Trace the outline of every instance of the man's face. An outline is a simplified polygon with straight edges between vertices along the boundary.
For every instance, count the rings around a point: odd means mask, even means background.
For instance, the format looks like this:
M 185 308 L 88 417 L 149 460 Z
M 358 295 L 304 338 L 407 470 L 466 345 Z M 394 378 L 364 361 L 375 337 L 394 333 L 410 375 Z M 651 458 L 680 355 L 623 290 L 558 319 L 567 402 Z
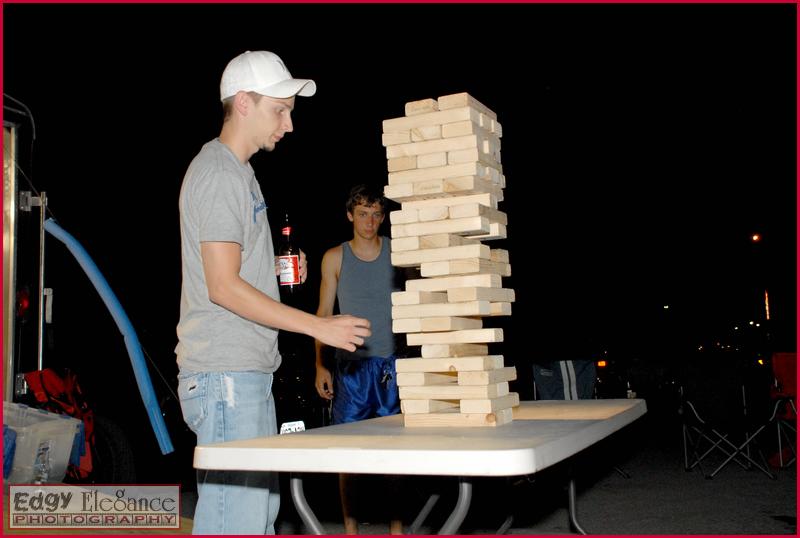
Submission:
M 380 204 L 376 202 L 371 205 L 358 204 L 353 209 L 352 213 L 348 212 L 348 218 L 353 224 L 355 234 L 365 239 L 373 239 L 377 234 L 379 228 L 385 217 L 385 215 Z
M 291 116 L 294 107 L 295 97 L 287 98 L 276 98 L 261 96 L 258 101 L 253 103 L 252 112 L 252 121 L 254 142 L 259 150 L 272 151 L 285 134 L 293 131 L 293 126 Z

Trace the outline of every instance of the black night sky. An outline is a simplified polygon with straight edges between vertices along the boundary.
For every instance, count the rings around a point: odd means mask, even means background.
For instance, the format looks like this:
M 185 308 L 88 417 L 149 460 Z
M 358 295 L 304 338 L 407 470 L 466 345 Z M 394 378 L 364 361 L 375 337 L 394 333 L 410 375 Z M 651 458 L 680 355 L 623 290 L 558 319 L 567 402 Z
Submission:
M 535 358 L 608 352 L 608 356 L 659 362 L 726 335 L 733 325 L 763 316 L 763 288 L 769 288 L 772 340 L 782 350 L 796 349 L 796 5 L 482 5 L 456 4 L 332 5 L 266 4 L 214 5 L 3 5 L 3 92 L 28 106 L 35 121 L 35 143 L 29 118 L 5 112 L 4 119 L 20 122 L 20 168 L 38 190 L 47 191 L 51 215 L 88 250 L 123 304 L 148 354 L 173 384 L 175 335 L 180 289 L 178 194 L 185 168 L 204 142 L 218 134 L 221 118 L 217 83 L 227 60 L 245 50 L 268 49 L 280 54 L 294 76 L 316 80 L 318 95 L 297 99 L 294 128 L 274 152 L 253 158 L 274 229 L 288 208 L 312 272 L 300 306 L 315 310 L 319 262 L 325 249 L 350 237 L 343 204 L 349 187 L 357 182 L 386 183 L 386 157 L 381 142 L 381 120 L 404 115 L 404 102 L 466 91 L 496 112 L 503 127 L 502 159 L 507 185 L 500 208 L 509 214 L 508 239 L 495 246 L 509 249 L 513 275 L 505 284 L 518 294 L 511 319 L 497 321 L 507 331 L 501 354 L 522 373 Z M 47 279 L 56 292 L 48 362 L 69 365 L 89 378 L 101 371 L 102 382 L 86 381 L 101 395 L 115 394 L 128 407 L 139 410 L 122 339 L 87 280 L 60 243 L 48 240 Z M 752 233 L 763 234 L 762 244 L 751 243 Z M 301 357 L 311 367 L 313 354 Z

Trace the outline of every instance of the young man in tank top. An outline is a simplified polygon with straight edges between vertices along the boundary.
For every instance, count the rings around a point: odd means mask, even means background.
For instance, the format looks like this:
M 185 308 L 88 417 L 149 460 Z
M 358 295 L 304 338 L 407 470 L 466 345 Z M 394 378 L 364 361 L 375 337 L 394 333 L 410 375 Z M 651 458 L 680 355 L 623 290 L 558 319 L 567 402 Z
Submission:
M 353 223 L 353 238 L 328 250 L 323 257 L 321 265 L 321 280 L 318 316 L 332 316 L 336 299 L 342 314 L 350 314 L 370 320 L 372 333 L 355 352 L 337 350 L 332 373 L 323 361 L 321 341 L 315 341 L 316 359 L 316 389 L 321 397 L 332 401 L 332 423 L 337 424 L 396 414 L 401 410 L 395 371 L 395 349 L 391 315 L 391 293 L 396 290 L 395 270 L 391 263 L 389 238 L 378 235 L 379 228 L 385 217 L 386 200 L 379 190 L 360 184 L 351 190 L 346 206 L 348 220 Z M 352 482 L 346 475 L 341 475 L 340 484 L 345 530 L 348 534 L 358 534 L 358 522 L 349 507 Z M 390 531 L 394 534 L 402 534 L 402 522 L 393 518 Z

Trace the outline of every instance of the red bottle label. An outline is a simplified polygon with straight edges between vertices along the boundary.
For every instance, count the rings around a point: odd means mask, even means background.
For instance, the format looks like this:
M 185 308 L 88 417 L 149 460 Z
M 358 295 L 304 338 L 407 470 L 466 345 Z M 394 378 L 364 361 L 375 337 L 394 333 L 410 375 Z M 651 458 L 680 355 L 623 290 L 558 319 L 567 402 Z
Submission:
M 280 268 L 279 279 L 280 285 L 293 285 L 300 284 L 299 267 L 299 255 L 283 255 L 278 257 L 279 267 Z

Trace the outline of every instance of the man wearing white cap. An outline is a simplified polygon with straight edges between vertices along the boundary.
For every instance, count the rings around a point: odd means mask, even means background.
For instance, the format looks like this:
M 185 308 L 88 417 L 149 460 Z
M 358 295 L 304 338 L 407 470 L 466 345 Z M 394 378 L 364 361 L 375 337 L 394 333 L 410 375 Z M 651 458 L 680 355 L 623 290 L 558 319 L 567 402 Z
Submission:
M 248 51 L 232 59 L 223 72 L 220 87 L 224 118 L 220 136 L 205 144 L 190 164 L 183 181 L 179 202 L 181 231 L 182 285 L 176 354 L 179 367 L 179 394 L 184 420 L 196 434 L 199 445 L 273 435 L 277 428 L 271 388 L 273 375 L 282 361 L 277 345 L 278 329 L 306 334 L 329 345 L 352 351 L 370 335 L 368 320 L 351 316 L 320 317 L 280 304 L 275 268 L 274 250 L 264 199 L 249 160 L 259 150 L 272 151 L 285 134 L 293 131 L 291 116 L 297 95 L 312 96 L 317 88 L 312 80 L 293 78 L 279 57 L 268 51 Z M 273 534 L 279 506 L 278 479 L 275 473 L 204 471 L 198 473 L 198 499 L 194 520 L 193 534 Z M 300 262 L 301 281 L 306 279 L 307 271 L 304 254 Z

